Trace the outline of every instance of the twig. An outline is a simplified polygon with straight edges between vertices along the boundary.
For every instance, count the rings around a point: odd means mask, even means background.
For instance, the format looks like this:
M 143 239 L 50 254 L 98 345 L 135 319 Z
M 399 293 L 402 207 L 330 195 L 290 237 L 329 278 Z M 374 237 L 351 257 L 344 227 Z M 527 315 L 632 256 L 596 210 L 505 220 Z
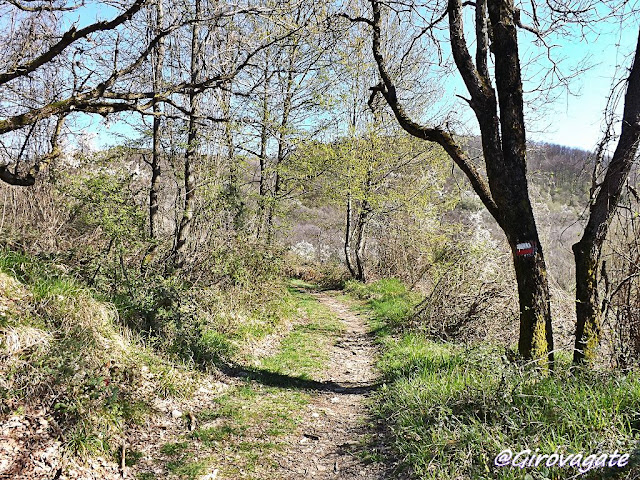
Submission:
M 121 456 L 120 463 L 121 477 L 125 479 L 126 473 L 125 474 L 126 461 L 126 443 L 123 441 L 121 448 Z

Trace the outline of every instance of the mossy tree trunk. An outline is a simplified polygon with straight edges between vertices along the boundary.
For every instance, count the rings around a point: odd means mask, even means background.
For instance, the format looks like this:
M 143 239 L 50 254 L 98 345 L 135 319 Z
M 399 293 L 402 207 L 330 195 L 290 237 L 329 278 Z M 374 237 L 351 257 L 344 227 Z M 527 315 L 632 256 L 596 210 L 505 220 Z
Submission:
M 443 128 L 420 125 L 411 119 L 397 98 L 395 86 L 382 54 L 381 41 L 381 1 L 371 0 L 374 18 L 370 23 L 373 33 L 372 49 L 382 81 L 372 91 L 383 95 L 401 126 L 415 137 L 440 144 L 468 178 L 475 192 L 503 230 L 512 249 L 514 266 L 517 279 L 520 308 L 519 354 L 526 360 L 540 360 L 553 366 L 553 341 L 548 282 L 545 262 L 529 197 L 526 170 L 526 143 L 522 84 L 518 50 L 516 9 L 513 0 L 478 0 L 472 5 L 475 10 L 475 31 L 476 49 L 475 60 L 470 54 L 465 37 L 462 0 L 448 0 L 449 33 L 454 60 L 470 96 L 467 101 L 475 114 L 480 128 L 487 176 L 486 181 L 451 134 Z M 494 59 L 494 73 L 490 74 L 488 56 L 490 43 Z
M 370 211 L 369 207 L 366 201 L 363 201 L 358 217 L 355 238 L 355 246 L 354 250 L 356 270 L 355 275 L 355 279 L 361 282 L 366 282 L 366 275 L 364 263 L 364 253 L 366 242 L 365 234 L 367 225 L 369 219 Z
M 591 362 L 596 358 L 601 332 L 601 314 L 598 291 L 598 277 L 601 251 L 621 194 L 637 155 L 640 138 L 640 33 L 632 67 L 629 74 L 623 115 L 621 132 L 615 152 L 609 163 L 605 176 L 590 206 L 589 218 L 582 237 L 573 247 L 576 269 L 576 330 L 573 360 L 575 364 Z

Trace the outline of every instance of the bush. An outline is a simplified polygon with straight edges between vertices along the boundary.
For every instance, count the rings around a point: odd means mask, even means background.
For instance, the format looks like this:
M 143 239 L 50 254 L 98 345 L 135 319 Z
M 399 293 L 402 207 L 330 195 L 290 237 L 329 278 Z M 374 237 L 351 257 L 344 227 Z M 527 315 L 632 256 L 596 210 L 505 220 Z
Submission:
M 473 235 L 465 235 L 439 251 L 429 274 L 430 279 L 427 293 L 423 301 L 416 307 L 412 322 L 412 327 L 425 333 L 430 336 L 444 340 L 461 342 L 490 341 L 508 345 L 517 338 L 518 318 L 518 300 L 515 286 L 516 282 L 509 254 L 503 252 L 497 243 L 487 233 L 480 230 Z

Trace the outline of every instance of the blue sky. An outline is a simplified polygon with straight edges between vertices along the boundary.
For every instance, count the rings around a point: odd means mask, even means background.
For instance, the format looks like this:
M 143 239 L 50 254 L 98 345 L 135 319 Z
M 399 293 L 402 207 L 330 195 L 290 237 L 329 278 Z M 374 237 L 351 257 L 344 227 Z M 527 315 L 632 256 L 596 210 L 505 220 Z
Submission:
M 551 56 L 565 75 L 586 64 L 589 68 L 569 80 L 568 88 L 557 87 L 550 91 L 550 100 L 539 94 L 530 93 L 538 83 L 534 81 L 542 74 L 548 72 L 551 63 L 545 60 L 531 65 L 528 60 L 547 53 L 546 49 L 535 45 L 535 36 L 529 32 L 519 29 L 519 50 L 523 72 L 523 85 L 525 93 L 525 117 L 528 139 L 580 148 L 592 151 L 601 140 L 604 121 L 604 112 L 614 80 L 619 80 L 626 77 L 634 54 L 638 35 L 637 18 L 629 17 L 623 24 L 613 19 L 592 24 L 592 29 L 582 38 L 577 27 L 568 30 L 566 35 L 546 38 L 551 47 Z M 467 104 L 461 100 L 456 100 L 454 108 L 463 124 L 473 133 L 478 133 L 477 122 Z M 451 108 L 451 99 L 456 95 L 469 96 L 457 72 L 454 77 L 448 77 L 445 84 L 447 106 Z M 468 11 L 464 30 L 472 28 L 473 19 Z M 616 112 L 621 115 L 623 106 L 621 101 Z M 469 50 L 474 51 L 475 45 L 471 44 Z M 468 40 L 474 35 L 468 31 Z M 619 121 L 616 126 L 619 131 Z
M 566 74 L 583 61 L 587 61 L 591 67 L 570 82 L 568 90 L 560 88 L 555 90 L 552 102 L 539 102 L 527 110 L 527 135 L 530 140 L 541 141 L 592 150 L 602 137 L 603 114 L 614 79 L 623 78 L 632 58 L 638 36 L 638 25 L 632 20 L 623 25 L 612 21 L 599 23 L 585 40 L 569 36 L 550 39 L 549 43 L 556 46 L 551 50 L 555 60 L 560 60 L 560 67 Z M 94 117 L 77 123 L 96 135 L 96 147 L 102 147 L 122 141 L 118 134 L 133 132 L 130 124 L 113 119 L 108 128 L 100 117 Z M 96 20 L 113 17 L 113 8 L 92 6 L 85 9 L 79 23 L 83 25 Z M 528 32 L 520 31 L 519 38 L 522 63 L 537 50 L 533 45 L 534 37 Z M 448 80 L 447 90 L 451 93 L 466 94 L 459 78 Z M 476 128 L 472 115 L 463 115 L 473 132 Z M 533 87 L 531 82 L 525 82 L 525 92 Z
M 563 61 L 568 67 L 586 58 L 592 67 L 570 83 L 575 94 L 563 94 L 549 106 L 549 117 L 534 126 L 544 131 L 537 133 L 530 133 L 529 137 L 534 140 L 542 140 L 547 142 L 583 148 L 589 150 L 593 149 L 601 138 L 602 127 L 604 123 L 604 112 L 614 79 L 620 79 L 626 76 L 634 53 L 638 36 L 638 24 L 632 23 L 623 27 L 613 24 L 598 26 L 602 33 L 591 41 L 566 41 L 554 49 L 560 56 L 565 57 Z M 524 32 L 521 36 L 521 44 L 528 39 Z M 618 109 L 619 114 L 623 106 L 621 102 Z

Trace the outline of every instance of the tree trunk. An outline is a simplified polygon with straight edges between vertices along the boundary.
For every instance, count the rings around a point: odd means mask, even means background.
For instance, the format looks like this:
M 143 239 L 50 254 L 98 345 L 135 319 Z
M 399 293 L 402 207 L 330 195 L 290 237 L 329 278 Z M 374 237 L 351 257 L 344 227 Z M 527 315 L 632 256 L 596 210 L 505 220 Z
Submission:
M 499 101 L 502 158 L 487 160 L 487 171 L 492 195 L 501 212 L 503 227 L 512 247 L 520 304 L 520 319 L 519 354 L 526 359 L 538 359 L 547 358 L 552 368 L 554 359 L 549 290 L 545 262 L 529 197 L 526 173 L 526 141 L 523 108 L 523 94 L 515 18 L 515 8 L 513 0 L 489 0 L 487 4 L 493 42 L 491 46 L 495 59 L 495 78 Z M 483 37 L 486 25 L 479 19 L 478 37 Z M 529 254 L 526 247 L 519 249 L 518 245 L 529 244 L 533 251 Z M 494 145 L 498 143 L 497 132 L 491 134 Z M 479 73 L 485 68 L 483 63 L 479 62 Z M 492 121 L 493 131 L 497 122 Z M 483 8 L 480 1 L 477 8 Z M 479 120 L 483 114 L 477 113 Z
M 368 196 L 371 192 L 373 170 L 369 164 L 364 186 L 364 197 L 360 204 L 358 219 L 356 230 L 356 243 L 355 250 L 356 270 L 357 272 L 356 279 L 362 282 L 366 282 L 366 277 L 364 265 L 364 251 L 366 243 L 365 233 L 366 227 L 372 211 L 371 206 L 368 200 Z
M 364 250 L 366 241 L 365 236 L 365 230 L 369 215 L 369 208 L 367 202 L 364 201 L 359 213 L 356 231 L 355 259 L 356 267 L 356 274 L 355 279 L 362 282 L 366 282 L 366 275 L 364 265 Z
M 159 209 L 159 184 L 161 172 L 160 164 L 161 152 L 162 148 L 161 141 L 161 120 L 160 116 L 161 112 L 160 104 L 154 99 L 152 108 L 153 112 L 152 141 L 151 178 L 149 192 L 149 233 L 151 241 L 157 238 L 157 221 Z M 164 37 L 158 41 L 153 60 L 153 86 L 154 92 L 160 92 L 162 88 L 164 56 Z M 164 16 L 162 0 L 156 1 L 156 17 L 155 22 L 157 33 L 162 31 L 164 23 Z M 156 244 L 152 244 L 149 254 L 152 254 L 156 248 Z
M 227 120 L 224 122 L 225 145 L 227 149 L 228 181 L 226 188 L 226 199 L 227 207 L 231 210 L 233 225 L 233 229 L 237 233 L 244 229 L 244 221 L 245 205 L 241 197 L 240 184 L 240 175 L 238 165 L 235 156 L 235 149 L 234 140 L 231 122 L 231 96 L 230 92 L 223 92 L 222 103 L 223 112 Z
M 601 331 L 601 314 L 598 298 L 598 275 L 600 254 L 621 194 L 635 160 L 640 140 L 640 33 L 632 67 L 629 74 L 622 123 L 621 134 L 616 148 L 596 197 L 590 207 L 590 215 L 581 240 L 573 246 L 576 269 L 576 334 L 573 360 L 575 364 L 590 362 L 595 359 Z
M 345 231 L 344 248 L 344 252 L 346 265 L 352 278 L 356 278 L 356 273 L 353 266 L 351 259 L 351 229 L 352 207 L 352 203 L 351 194 L 348 192 L 346 207 Z
M 398 100 L 395 87 L 382 53 L 381 42 L 381 1 L 371 0 L 373 11 L 372 31 L 373 35 L 372 49 L 382 82 L 372 89 L 374 93 L 380 92 L 387 101 L 400 125 L 409 133 L 419 138 L 440 144 L 468 178 L 475 192 L 503 230 L 512 249 L 520 304 L 520 332 L 518 346 L 520 355 L 525 359 L 545 360 L 553 368 L 553 342 L 546 268 L 529 198 L 526 175 L 526 145 L 521 74 L 519 62 L 514 0 L 476 0 L 475 6 L 476 62 L 468 51 L 463 24 L 462 0 L 449 0 L 448 5 L 450 43 L 456 66 L 471 97 L 468 101 L 476 116 L 480 127 L 488 184 L 449 132 L 440 127 L 422 126 L 411 119 Z M 494 54 L 496 91 L 488 67 L 489 35 L 490 30 L 492 34 L 491 50 Z
M 174 251 L 174 267 L 183 268 L 186 258 L 186 248 L 190 233 L 193 216 L 196 186 L 193 168 L 197 153 L 198 129 L 197 119 L 199 112 L 199 94 L 195 88 L 191 88 L 189 94 L 190 113 L 188 126 L 187 145 L 184 160 L 184 182 L 185 196 L 183 212 L 176 237 L 176 243 Z M 200 32 L 199 22 L 195 21 L 192 31 L 190 76 L 191 83 L 196 84 L 200 78 L 201 58 L 201 52 L 199 36 Z M 199 21 L 200 15 L 201 0 L 195 0 L 195 19 Z
M 281 160 L 279 158 L 276 162 L 274 176 L 275 176 L 273 189 L 271 201 L 268 212 L 266 228 L 267 232 L 267 244 L 271 245 L 273 238 L 273 222 L 275 213 L 277 206 L 277 202 L 282 188 L 281 183 L 281 177 L 278 168 L 280 164 Z
M 298 45 L 294 44 L 289 54 L 289 63 L 287 72 L 282 115 L 279 127 L 278 140 L 278 148 L 274 170 L 274 184 L 267 221 L 267 243 L 271 245 L 273 234 L 273 220 L 279 198 L 282 188 L 282 178 L 280 174 L 280 167 L 285 159 L 285 146 L 287 139 L 287 130 L 289 127 L 289 116 L 291 112 L 293 97 L 294 72 L 295 58 Z
M 576 273 L 576 328 L 573 361 L 575 365 L 585 361 L 592 362 L 595 358 L 601 332 L 601 312 L 599 307 L 598 290 L 598 268 L 601 245 L 597 245 L 583 236 L 584 240 L 573 245 Z
M 263 224 L 267 198 L 267 153 L 268 131 L 268 114 L 269 116 L 268 92 L 269 80 L 268 57 L 265 61 L 263 98 L 262 99 L 262 120 L 260 136 L 259 169 L 260 167 L 258 208 L 257 217 L 256 239 L 260 238 Z
M 514 254 L 514 264 L 518 287 L 520 311 L 520 332 L 518 346 L 518 350 L 521 356 L 526 359 L 536 359 L 540 360 L 546 357 L 552 369 L 554 359 L 550 304 L 546 267 L 542 253 L 540 250 L 534 257 L 525 258 Z

